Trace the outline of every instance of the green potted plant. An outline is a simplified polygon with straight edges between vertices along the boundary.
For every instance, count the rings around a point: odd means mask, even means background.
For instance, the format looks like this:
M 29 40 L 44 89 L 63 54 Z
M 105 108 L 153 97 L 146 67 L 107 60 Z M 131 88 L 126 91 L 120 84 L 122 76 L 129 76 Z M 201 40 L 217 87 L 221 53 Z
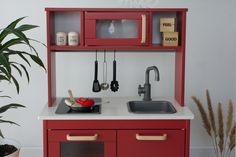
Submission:
M 13 84 L 16 88 L 17 93 L 19 94 L 20 88 L 16 75 L 26 78 L 29 83 L 30 77 L 27 68 L 31 66 L 31 62 L 35 63 L 41 67 L 46 70 L 43 63 L 38 54 L 35 48 L 31 43 L 34 42 L 41 44 L 43 44 L 36 40 L 30 38 L 26 36 L 25 31 L 29 31 L 39 26 L 37 26 L 28 24 L 24 24 L 17 26 L 19 22 L 23 20 L 26 17 L 23 17 L 16 20 L 9 24 L 6 28 L 0 29 L 0 83 L 6 82 L 10 84 Z M 5 139 L 1 130 L 0 131 L 0 157 L 15 157 L 19 156 L 19 147 L 16 141 L 10 140 Z M 11 104 L 4 105 L 0 104 L 0 123 L 6 123 L 18 125 L 18 124 L 12 121 L 4 119 L 4 113 L 10 109 L 15 109 L 21 107 L 26 107 L 22 105 L 15 103 L 9 103 Z M 7 95 L 2 95 L 3 91 L 0 91 L 0 99 L 7 98 L 12 98 Z

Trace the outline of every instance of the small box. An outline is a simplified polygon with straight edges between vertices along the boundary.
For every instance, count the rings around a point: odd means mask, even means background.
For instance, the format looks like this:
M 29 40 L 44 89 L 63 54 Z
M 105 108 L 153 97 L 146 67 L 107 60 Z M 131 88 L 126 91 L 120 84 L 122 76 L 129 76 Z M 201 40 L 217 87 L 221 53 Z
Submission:
M 178 32 L 164 32 L 163 35 L 163 46 L 178 46 Z
M 160 18 L 160 32 L 175 32 L 175 18 Z

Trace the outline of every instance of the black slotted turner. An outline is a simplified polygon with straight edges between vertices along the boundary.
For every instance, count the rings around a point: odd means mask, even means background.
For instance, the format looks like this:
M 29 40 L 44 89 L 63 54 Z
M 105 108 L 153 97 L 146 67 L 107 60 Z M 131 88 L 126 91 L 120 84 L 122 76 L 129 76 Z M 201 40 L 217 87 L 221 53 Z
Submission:
M 115 92 L 118 91 L 119 87 L 119 84 L 117 80 L 116 79 L 116 61 L 115 56 L 115 52 L 114 50 L 114 54 L 113 67 L 113 81 L 112 79 L 110 87 L 111 91 Z

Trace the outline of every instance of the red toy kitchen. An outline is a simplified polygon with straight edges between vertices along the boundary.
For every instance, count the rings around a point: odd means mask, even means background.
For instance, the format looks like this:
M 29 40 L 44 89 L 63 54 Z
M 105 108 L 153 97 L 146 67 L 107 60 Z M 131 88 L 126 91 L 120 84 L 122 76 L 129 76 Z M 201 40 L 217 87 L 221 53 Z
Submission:
M 48 82 L 48 102 L 39 117 L 43 122 L 43 138 L 44 157 L 150 157 L 189 157 L 190 133 L 190 121 L 194 116 L 187 106 L 184 103 L 185 68 L 186 30 L 186 17 L 188 9 L 184 8 L 78 8 L 46 8 L 47 26 L 47 48 Z M 112 97 L 90 98 L 74 98 L 72 92 L 69 90 L 69 96 L 62 98 L 56 96 L 55 59 L 56 53 L 73 52 L 79 53 L 83 51 L 98 51 L 103 50 L 115 51 L 115 55 L 122 51 L 132 51 L 135 56 L 135 52 L 154 53 L 160 52 L 171 53 L 175 52 L 174 97 L 159 98 L 154 96 L 150 99 L 145 100 L 149 95 L 145 95 L 145 91 L 141 92 L 146 89 L 149 78 L 149 71 L 153 70 L 157 71 L 155 67 L 149 67 L 146 72 L 146 81 L 143 87 L 139 86 L 140 94 L 144 94 L 144 99 L 141 97 Z M 137 105 L 149 106 L 153 109 L 155 102 L 162 106 L 169 106 L 168 108 L 159 106 L 158 110 L 165 110 L 167 113 L 159 112 L 152 112 L 151 109 L 145 113 Z M 114 82 L 112 91 L 115 92 L 120 88 L 113 73 L 113 80 Z M 97 81 L 95 72 L 94 92 L 101 90 L 99 86 L 96 86 Z M 113 67 L 113 71 L 116 71 L 115 58 L 114 56 Z M 172 113 L 168 112 L 173 109 Z

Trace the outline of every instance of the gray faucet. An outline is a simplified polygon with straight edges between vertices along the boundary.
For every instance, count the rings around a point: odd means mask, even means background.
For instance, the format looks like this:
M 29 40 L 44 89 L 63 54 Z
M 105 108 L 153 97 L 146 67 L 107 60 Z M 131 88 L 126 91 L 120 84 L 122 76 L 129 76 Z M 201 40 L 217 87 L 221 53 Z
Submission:
M 145 83 L 143 87 L 142 88 L 140 84 L 138 88 L 138 93 L 140 97 L 142 93 L 143 95 L 144 93 L 144 97 L 143 100 L 145 101 L 149 101 L 153 100 L 151 98 L 151 85 L 149 81 L 149 74 L 151 70 L 154 70 L 155 74 L 155 81 L 159 81 L 160 80 L 159 75 L 159 71 L 157 67 L 155 66 L 150 66 L 152 67 L 148 67 L 146 70 L 145 77 Z

